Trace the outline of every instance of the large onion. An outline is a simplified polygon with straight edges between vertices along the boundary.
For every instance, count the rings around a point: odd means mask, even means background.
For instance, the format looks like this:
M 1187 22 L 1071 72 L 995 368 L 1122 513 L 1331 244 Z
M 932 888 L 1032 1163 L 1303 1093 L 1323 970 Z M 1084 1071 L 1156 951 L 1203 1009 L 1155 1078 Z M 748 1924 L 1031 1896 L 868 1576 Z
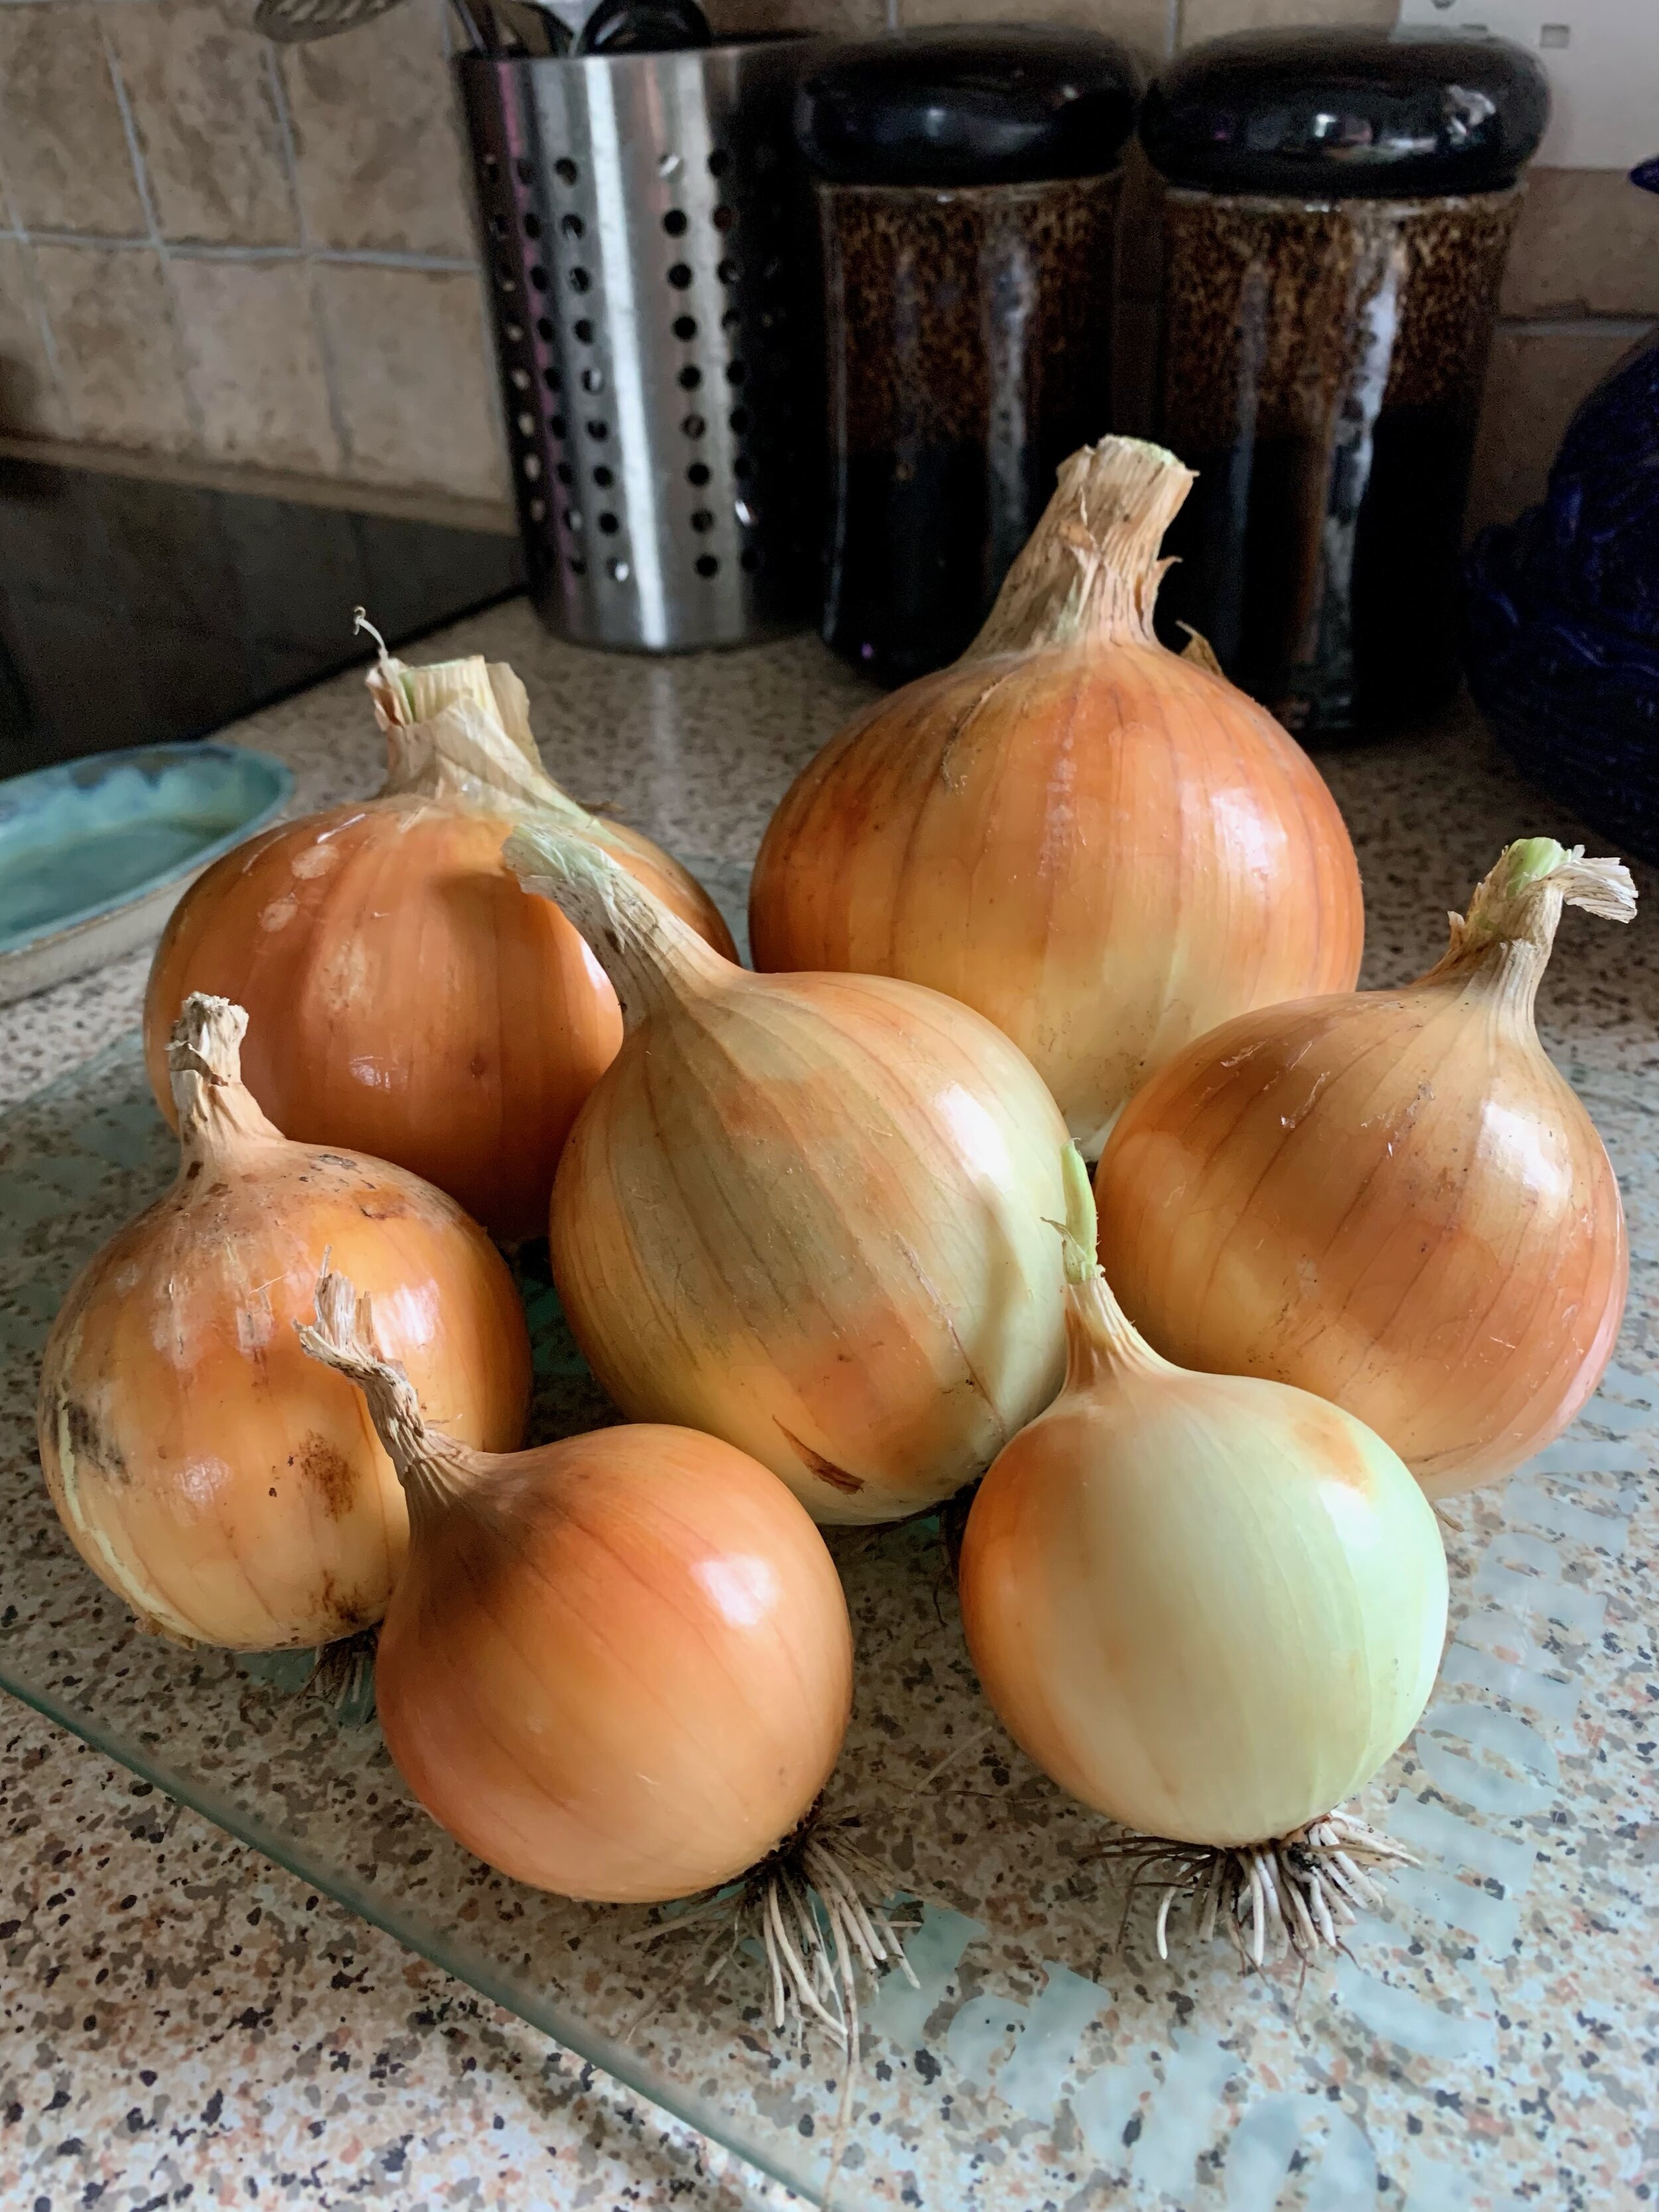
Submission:
M 470 1850 L 514 1878 L 573 1897 L 621 1902 L 671 1899 L 737 1878 L 780 1845 L 811 1813 L 837 1759 L 850 1711 L 852 1637 L 835 1565 L 805 1511 L 767 1469 L 716 1438 L 665 1426 L 614 1427 L 506 1456 L 476 1452 L 427 1423 L 407 1376 L 377 1352 L 368 1302 L 336 1275 L 318 1286 L 316 1324 L 300 1332 L 313 1355 L 358 1383 L 409 1496 L 411 1546 L 376 1649 L 376 1704 L 392 1757 L 422 1804 Z
M 250 1650 L 321 1644 L 378 1621 L 406 1548 L 402 1492 L 352 1389 L 304 1358 L 289 1325 L 309 1309 L 319 1263 L 329 1250 L 374 1289 L 386 1339 L 462 1439 L 489 1448 L 510 1448 L 521 1436 L 531 1377 L 526 1331 L 509 1275 L 489 1242 L 450 1200 L 395 1166 L 284 1140 L 237 1079 L 238 1047 L 246 1017 L 221 1000 L 189 999 L 170 1049 L 182 1155 L 178 1182 L 90 1261 L 72 1285 L 46 1346 L 38 1416 L 41 1459 L 61 1520 L 86 1561 L 150 1629 L 179 1639 Z
M 1293 739 L 1201 658 L 1173 655 L 1155 640 L 1152 623 L 1163 533 L 1194 479 L 1170 453 L 1133 440 L 1109 437 L 1066 462 L 1057 491 L 974 647 L 953 666 L 912 683 L 856 720 L 802 772 L 769 825 L 753 878 L 750 929 L 758 969 L 836 969 L 898 976 L 946 992 L 983 1013 L 1019 1044 L 1049 1085 L 1077 1141 L 1093 1158 L 1125 1098 L 1192 1037 L 1249 1007 L 1354 983 L 1364 933 L 1358 872 L 1342 820 L 1320 775 Z
M 263 1107 L 293 1138 L 361 1149 L 401 1164 L 446 1190 L 499 1236 L 540 1233 L 559 1152 L 581 1102 L 620 1044 L 622 1027 L 611 989 L 574 933 L 547 903 L 525 896 L 499 857 L 506 827 L 527 812 L 593 839 L 723 952 L 732 942 L 713 903 L 684 871 L 640 834 L 584 813 L 538 767 L 522 686 L 508 668 L 473 659 L 418 670 L 385 659 L 370 679 L 391 763 L 381 797 L 276 826 L 216 863 L 179 904 L 155 957 L 144 1011 L 148 1062 L 156 1097 L 167 1111 L 166 1038 L 187 992 L 222 992 L 250 1010 L 245 1079 Z
M 823 1522 L 881 1522 L 933 1505 L 975 1475 L 1058 1387 L 1063 1360 L 1060 1255 L 1042 1219 L 1059 1206 L 1061 1122 L 1038 1077 L 1002 1033 L 953 1000 L 899 981 L 851 976 L 758 977 L 727 963 L 586 842 L 538 829 L 520 831 L 506 849 L 526 884 L 556 900 L 607 969 L 622 1004 L 629 1036 L 572 1131 L 556 1185 L 550 1228 L 556 1278 L 570 1324 L 601 1382 L 631 1419 L 675 1421 L 723 1437 L 781 1474 Z
M 1449 1595 L 1444 1556 L 1432 1510 L 1396 1454 L 1352 1416 L 1278 1382 L 1186 1372 L 1156 1355 L 1127 1324 L 1096 1262 L 1086 1170 L 1072 1153 L 1067 1244 L 1069 1358 L 1065 1389 L 1051 1407 L 1011 1443 L 986 1476 L 969 1516 L 958 1569 L 965 1632 L 986 1693 L 1016 1740 L 1060 1786 L 1141 1838 L 1126 1854 L 1176 1890 L 1189 1889 L 1260 1958 L 1273 1927 L 1305 1954 L 1366 1896 L 1355 1867 L 1399 1855 L 1340 1805 L 1370 1780 L 1420 1717 L 1440 1660 Z
M 1635 893 L 1622 866 L 1534 838 L 1510 846 L 1475 892 L 1467 919 L 1453 915 L 1450 950 L 1407 988 L 1304 1001 L 1243 1016 L 1194 1043 L 1130 1103 L 1102 1160 L 1097 1182 L 1103 1256 L 1126 1309 L 1155 1346 L 1186 1364 L 1290 1381 L 1345 1407 L 1386 1437 L 1436 1497 L 1504 1475 L 1549 1442 L 1590 1397 L 1612 1353 L 1626 1296 L 1628 1266 L 1617 1182 L 1593 1123 L 1539 1044 L 1532 1008 L 1565 901 L 1618 921 L 1631 919 Z

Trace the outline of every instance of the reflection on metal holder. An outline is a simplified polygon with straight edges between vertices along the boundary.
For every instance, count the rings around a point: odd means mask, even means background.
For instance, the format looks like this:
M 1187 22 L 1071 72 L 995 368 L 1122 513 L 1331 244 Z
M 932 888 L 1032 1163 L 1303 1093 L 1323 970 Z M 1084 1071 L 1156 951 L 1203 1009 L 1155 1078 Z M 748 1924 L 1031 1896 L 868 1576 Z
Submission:
M 474 154 L 508 439 L 532 593 L 549 626 L 575 641 L 653 652 L 736 644 L 802 625 L 813 613 L 822 442 L 815 249 L 809 211 L 791 159 L 789 109 L 805 42 L 780 38 L 616 58 L 501 60 L 470 56 L 457 62 Z

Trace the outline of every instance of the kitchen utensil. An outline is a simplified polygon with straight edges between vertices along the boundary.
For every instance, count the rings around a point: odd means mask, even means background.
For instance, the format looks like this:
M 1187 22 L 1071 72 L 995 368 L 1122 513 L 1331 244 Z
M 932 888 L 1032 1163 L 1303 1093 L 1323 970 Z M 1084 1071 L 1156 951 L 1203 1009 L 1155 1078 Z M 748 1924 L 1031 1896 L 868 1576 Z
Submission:
M 482 0 L 514 36 L 527 55 L 532 58 L 559 57 L 570 50 L 571 33 L 563 17 L 544 0 Z
M 276 43 L 309 42 L 362 27 L 401 3 L 403 0 L 260 0 L 253 16 L 253 28 Z
M 581 29 L 597 5 L 597 0 L 529 0 L 532 4 L 562 25 L 568 35 L 566 43 L 558 49 L 562 52 L 573 52 Z
M 734 643 L 793 626 L 808 617 L 821 434 L 814 396 L 816 262 L 787 133 L 802 42 L 787 37 L 670 52 L 457 64 L 476 164 L 511 454 L 532 595 L 550 625 L 579 641 L 654 651 Z
M 469 51 L 482 52 L 495 52 L 496 44 L 493 33 L 493 23 L 487 35 L 485 27 L 489 16 L 488 0 L 478 0 L 478 6 L 484 21 L 481 21 L 467 0 L 450 0 L 453 10 Z
M 708 46 L 712 39 L 708 21 L 696 0 L 599 0 L 583 24 L 576 41 L 576 51 L 585 54 L 615 54 L 660 52 Z

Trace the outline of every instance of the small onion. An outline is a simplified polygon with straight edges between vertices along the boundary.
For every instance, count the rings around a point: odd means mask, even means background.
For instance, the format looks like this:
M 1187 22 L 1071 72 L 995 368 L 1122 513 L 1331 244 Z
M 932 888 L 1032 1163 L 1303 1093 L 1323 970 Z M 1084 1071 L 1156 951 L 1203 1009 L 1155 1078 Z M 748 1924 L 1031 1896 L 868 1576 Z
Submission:
M 352 1389 L 303 1358 L 289 1324 L 308 1310 L 319 1263 L 331 1249 L 374 1289 L 387 1339 L 460 1437 L 484 1447 L 509 1448 L 521 1436 L 531 1381 L 527 1336 L 510 1275 L 489 1242 L 447 1197 L 386 1163 L 286 1141 L 238 1079 L 238 1048 L 247 1017 L 222 1000 L 189 998 L 169 1049 L 182 1154 L 178 1181 L 91 1260 L 72 1285 L 46 1347 L 39 1413 L 40 1459 L 61 1520 L 84 1559 L 149 1629 L 182 1641 L 252 1650 L 319 1645 L 379 1620 L 408 1540 L 403 1493 Z
M 1010 574 L 982 633 L 958 663 L 910 684 L 862 715 L 802 771 L 770 823 L 753 875 L 750 927 L 757 969 L 845 970 L 901 977 L 946 992 L 988 1017 L 1022 1048 L 1049 1086 L 1077 1142 L 1093 1158 L 1126 1097 L 1188 1041 L 1233 1014 L 1290 997 L 1352 987 L 1361 957 L 1363 913 L 1357 865 L 1340 812 L 1313 763 L 1268 714 L 1226 682 L 1206 653 L 1174 655 L 1152 629 L 1163 534 L 1194 478 L 1162 448 L 1110 436 L 1066 462 L 1054 500 Z
M 475 658 L 420 669 L 384 658 L 368 681 L 388 745 L 389 771 L 380 797 L 276 826 L 215 863 L 179 902 L 154 958 L 144 1017 L 151 1085 L 167 1112 L 166 1037 L 188 992 L 219 991 L 248 1007 L 252 1019 L 245 1078 L 261 1105 L 292 1138 L 356 1148 L 393 1161 L 440 1186 L 502 1237 L 541 1233 L 558 1154 L 577 1109 L 622 1041 L 613 992 L 575 933 L 547 903 L 525 896 L 499 857 L 504 830 L 521 815 L 548 818 L 599 843 L 723 952 L 732 941 L 713 903 L 684 871 L 641 834 L 586 814 L 539 769 L 523 687 L 510 669 Z
M 550 1216 L 554 1273 L 571 1328 L 602 1384 L 630 1419 L 678 1421 L 723 1437 L 781 1474 L 821 1522 L 888 1521 L 937 1504 L 976 1474 L 1057 1389 L 1063 1364 L 1063 1278 L 1054 1238 L 1042 1224 L 1058 1207 L 1063 1124 L 1036 1073 L 1000 1032 L 951 999 L 892 980 L 836 975 L 758 977 L 726 963 L 586 842 L 526 828 L 506 848 L 524 884 L 556 901 L 606 967 L 623 1009 L 627 1041 L 583 1109 L 562 1160 Z
M 1192 1366 L 1287 1380 L 1346 1407 L 1387 1438 L 1434 1497 L 1504 1476 L 1559 1433 L 1592 1395 L 1616 1342 L 1629 1267 L 1617 1181 L 1589 1116 L 1540 1046 L 1532 1010 L 1565 902 L 1620 922 L 1632 918 L 1636 895 L 1623 866 L 1534 838 L 1510 846 L 1479 887 L 1441 962 L 1407 988 L 1301 1001 L 1242 1017 L 1194 1043 L 1132 1101 L 1102 1158 L 1097 1182 L 1103 1256 L 1127 1311 L 1160 1351 Z
M 1128 1326 L 1096 1261 L 1087 1173 L 1075 1152 L 1068 1157 L 1068 1375 L 1059 1399 L 1006 1448 L 985 1478 L 969 1516 L 958 1568 L 965 1634 L 986 1694 L 1017 1741 L 1062 1789 L 1136 1833 L 1121 1854 L 1172 1890 L 1189 1889 L 1259 1961 L 1274 1930 L 1306 1955 L 1366 1897 L 1370 1880 L 1352 1869 L 1404 1855 L 1340 1807 L 1373 1778 L 1421 1717 L 1440 1659 L 1448 1604 L 1447 1566 L 1432 1509 L 1395 1453 L 1350 1415 L 1303 1391 L 1257 1379 L 1194 1374 L 1163 1360 Z
M 376 1704 L 392 1757 L 422 1805 L 469 1850 L 514 1878 L 574 1898 L 616 1902 L 665 1901 L 737 1879 L 791 1837 L 811 1812 L 836 1761 L 850 1712 L 852 1648 L 847 1607 L 833 1562 L 809 1516 L 785 1487 L 752 1459 L 713 1437 L 669 1426 L 614 1427 L 505 1456 L 477 1452 L 426 1424 L 407 1376 L 376 1351 L 370 1306 L 339 1276 L 318 1285 L 315 1324 L 299 1330 L 307 1352 L 358 1385 L 408 1494 L 411 1544 L 376 1648 Z

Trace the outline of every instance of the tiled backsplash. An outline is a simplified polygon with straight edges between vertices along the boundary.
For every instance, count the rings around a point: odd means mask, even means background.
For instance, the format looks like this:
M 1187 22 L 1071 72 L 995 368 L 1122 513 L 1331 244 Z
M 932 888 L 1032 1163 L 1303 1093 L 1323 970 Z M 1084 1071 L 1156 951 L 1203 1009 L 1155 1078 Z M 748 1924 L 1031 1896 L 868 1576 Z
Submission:
M 275 48 L 251 30 L 252 0 L 0 0 L 0 432 L 502 503 L 507 484 L 477 264 L 465 165 L 448 74 L 443 0 L 411 0 L 364 28 L 309 46 Z M 1510 270 L 1481 435 L 1473 520 L 1510 514 L 1540 489 L 1548 458 L 1576 402 L 1659 311 L 1659 204 L 1610 172 L 1534 172 Z M 902 0 L 908 23 L 1036 17 L 1096 22 L 1125 38 L 1152 65 L 1170 49 L 1247 25 L 1308 21 L 1392 23 L 1394 0 Z M 715 0 L 717 27 L 871 30 L 884 20 L 881 0 Z
M 0 237 L 0 428 L 377 484 L 501 499 L 506 484 L 475 258 L 467 179 L 447 70 L 440 0 L 413 0 L 362 29 L 311 46 L 276 48 L 251 29 L 252 0 L 0 0 L 0 185 L 9 238 Z

